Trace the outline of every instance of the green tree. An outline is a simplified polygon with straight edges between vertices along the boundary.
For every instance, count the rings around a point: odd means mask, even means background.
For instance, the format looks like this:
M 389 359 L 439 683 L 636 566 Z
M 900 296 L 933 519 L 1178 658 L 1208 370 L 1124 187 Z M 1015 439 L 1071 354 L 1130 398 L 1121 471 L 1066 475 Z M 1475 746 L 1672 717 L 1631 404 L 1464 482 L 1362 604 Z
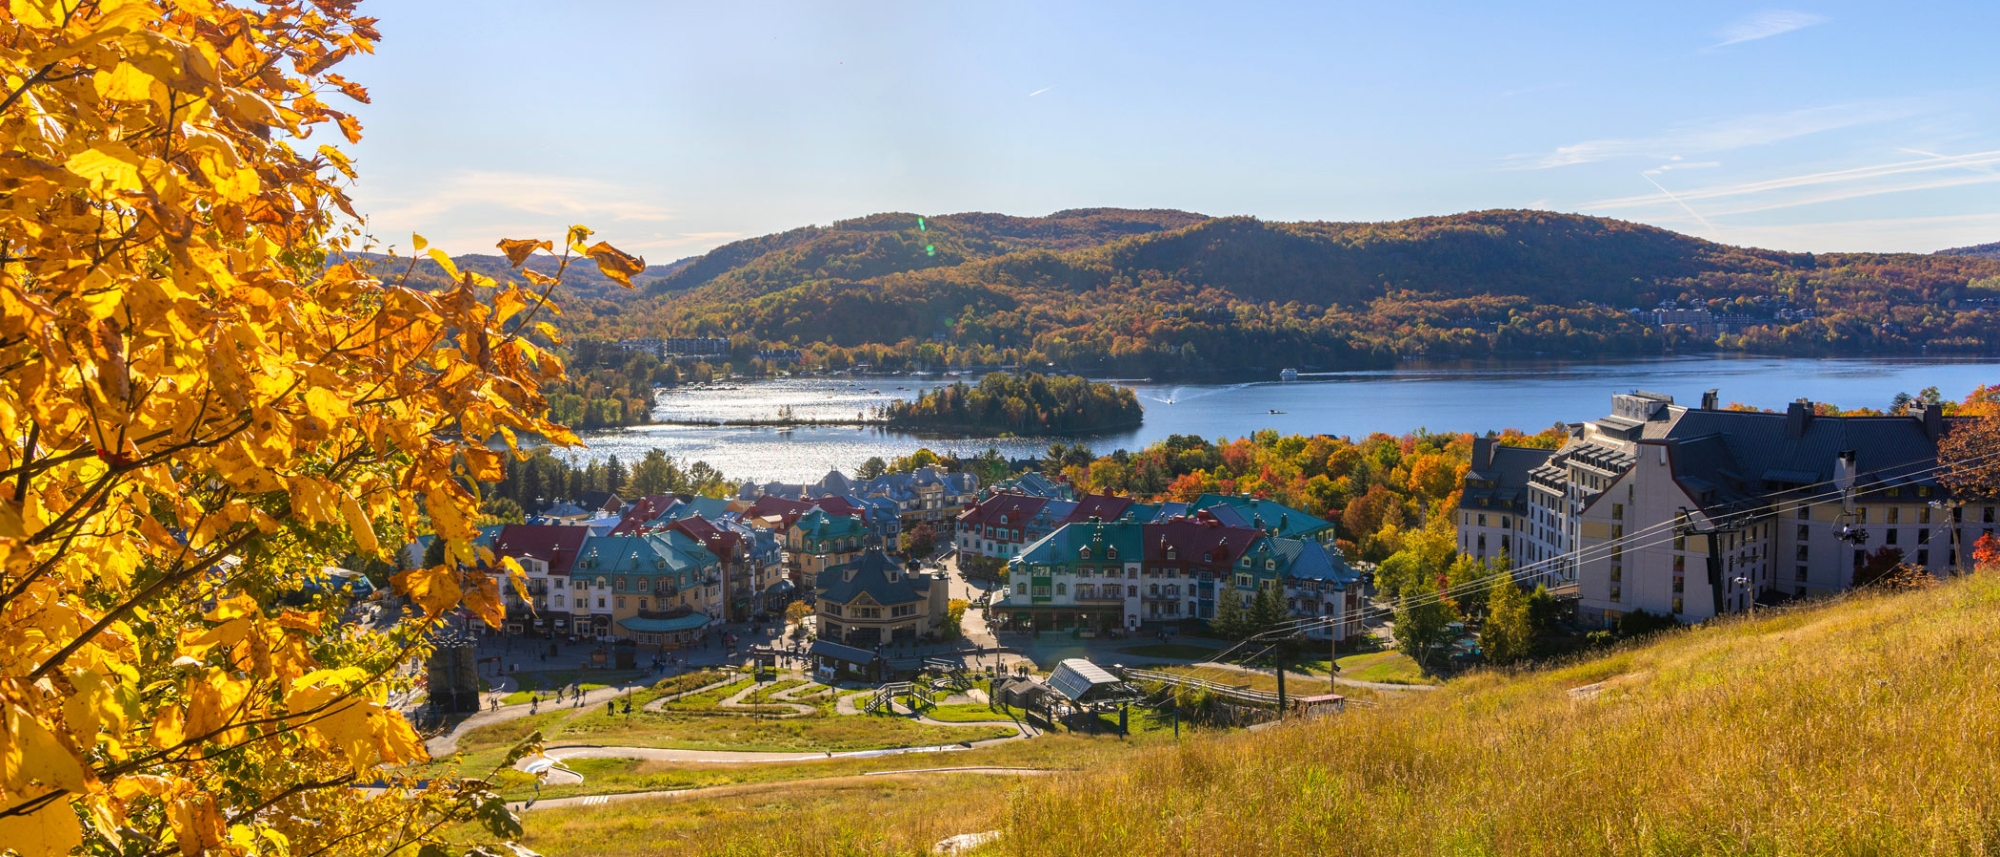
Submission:
M 1275 586 L 1260 588 L 1254 597 L 1246 619 L 1246 636 L 1270 631 L 1276 628 L 1286 620 L 1287 609 L 1281 587 Z
M 662 450 L 653 449 L 648 451 L 640 463 L 633 468 L 630 485 L 634 495 L 643 496 L 673 493 L 684 486 L 678 484 L 681 480 L 681 475 L 671 460 Z
M 864 480 L 871 480 L 886 474 L 888 467 L 886 461 L 879 456 L 872 456 L 860 465 L 856 472 L 857 479 Z
M 525 515 L 521 506 L 512 499 L 505 497 L 497 497 L 483 502 L 480 507 L 481 525 L 498 524 L 519 524 L 525 522 Z
M 1555 597 L 1544 584 L 1537 584 L 1536 589 L 1527 596 L 1527 608 L 1531 627 L 1535 636 L 1539 637 L 1555 633 L 1559 606 Z
M 1481 647 L 1487 660 L 1492 663 L 1507 664 L 1526 658 L 1531 654 L 1535 639 L 1535 632 L 1527 598 L 1518 585 L 1508 575 L 1495 575 L 1487 596 L 1487 614 L 1481 629 L 1479 638 Z
M 1455 637 L 1451 624 L 1460 620 L 1460 615 L 1454 603 L 1447 598 L 1441 598 L 1433 587 L 1420 592 L 1414 587 L 1405 587 L 1395 610 L 1393 635 L 1400 651 L 1412 659 L 1426 674 L 1435 674 L 1442 666 Z
M 1241 602 L 1241 595 L 1231 586 L 1218 582 L 1215 603 L 1214 617 L 1210 620 L 1210 628 L 1218 635 L 1227 639 L 1241 639 L 1249 633 L 1248 617 Z
M 607 457 L 604 470 L 605 490 L 616 493 L 621 491 L 625 486 L 627 471 L 621 463 L 615 453 Z

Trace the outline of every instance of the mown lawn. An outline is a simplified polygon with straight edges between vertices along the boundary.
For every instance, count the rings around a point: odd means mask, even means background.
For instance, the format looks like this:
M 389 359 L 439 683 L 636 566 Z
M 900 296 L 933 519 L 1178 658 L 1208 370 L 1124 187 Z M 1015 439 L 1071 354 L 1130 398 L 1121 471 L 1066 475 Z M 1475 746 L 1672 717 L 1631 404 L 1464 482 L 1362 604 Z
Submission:
M 1157 643 L 1129 647 L 1118 649 L 1120 653 L 1143 657 L 1147 657 L 1184 660 L 1199 660 L 1211 657 L 1221 650 L 1220 648 L 1178 643 Z
M 502 705 L 524 704 L 530 701 L 532 695 L 548 701 L 556 690 L 578 684 L 585 692 L 632 681 L 645 677 L 645 672 L 636 670 L 590 670 L 568 669 L 564 670 L 527 671 L 514 673 L 511 677 L 517 682 L 517 690 L 503 698 Z

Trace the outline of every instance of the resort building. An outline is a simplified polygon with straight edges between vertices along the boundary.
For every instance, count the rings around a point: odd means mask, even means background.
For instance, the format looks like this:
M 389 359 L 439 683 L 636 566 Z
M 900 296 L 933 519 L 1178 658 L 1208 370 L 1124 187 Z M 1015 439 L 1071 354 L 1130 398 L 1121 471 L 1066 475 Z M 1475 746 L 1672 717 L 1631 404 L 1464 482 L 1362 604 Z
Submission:
M 859 516 L 835 516 L 817 508 L 797 519 L 787 532 L 786 545 L 798 586 L 810 590 L 815 588 L 818 575 L 829 568 L 851 562 L 861 555 L 869 531 Z
M 1959 504 L 1936 482 L 1937 442 L 1951 425 L 1938 407 L 1918 405 L 1902 416 L 1826 416 L 1802 399 L 1780 414 L 1721 410 L 1715 390 L 1707 392 L 1699 409 L 1677 405 L 1670 396 L 1643 392 L 1614 396 L 1612 415 L 1572 427 L 1570 440 L 1553 453 L 1477 445 L 1459 514 L 1461 552 L 1492 559 L 1506 555 L 1524 580 L 1577 585 L 1580 620 L 1604 625 L 1637 610 L 1690 622 L 1793 598 L 1839 593 L 1855 585 L 1857 572 L 1902 563 L 1947 576 L 1970 562 L 1970 545 L 1995 527 L 1992 506 Z
M 815 593 L 819 639 L 866 650 L 887 642 L 911 642 L 935 636 L 946 615 L 948 587 L 944 577 L 920 572 L 913 562 L 907 567 L 886 555 L 878 544 L 872 544 L 852 562 L 830 567 L 821 573 Z

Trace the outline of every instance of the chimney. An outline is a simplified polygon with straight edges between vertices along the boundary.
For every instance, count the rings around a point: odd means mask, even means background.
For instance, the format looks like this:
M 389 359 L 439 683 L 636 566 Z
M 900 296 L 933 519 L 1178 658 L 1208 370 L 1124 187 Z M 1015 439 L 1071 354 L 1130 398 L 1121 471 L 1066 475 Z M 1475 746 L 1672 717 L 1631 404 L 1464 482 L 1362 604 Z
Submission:
M 1792 438 L 1799 438 L 1803 436 L 1813 416 L 1813 405 L 1809 400 L 1802 398 L 1790 403 L 1786 416 L 1786 436 Z
M 1940 439 L 1943 428 L 1943 417 L 1942 406 L 1919 401 L 1910 405 L 1908 411 L 1909 415 L 1919 420 L 1928 439 L 1935 443 Z
M 1492 458 L 1493 437 L 1474 437 L 1471 458 L 1471 467 L 1476 470 L 1483 470 L 1490 466 Z
M 1705 391 L 1702 397 L 1701 404 L 1702 409 L 1711 411 L 1719 409 L 1719 389 L 1710 389 Z

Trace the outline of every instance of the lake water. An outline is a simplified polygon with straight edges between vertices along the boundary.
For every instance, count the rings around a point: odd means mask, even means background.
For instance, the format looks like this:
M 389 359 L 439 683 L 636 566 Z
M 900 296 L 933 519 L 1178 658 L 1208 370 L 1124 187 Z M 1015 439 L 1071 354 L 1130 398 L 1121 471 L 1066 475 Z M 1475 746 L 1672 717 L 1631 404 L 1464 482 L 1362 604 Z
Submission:
M 1704 389 L 1719 388 L 1721 400 L 1777 409 L 1799 397 L 1851 407 L 1886 407 L 1895 394 L 1935 386 L 1949 399 L 1961 398 L 1979 384 L 2000 384 L 2000 360 L 1948 361 L 1913 359 L 1809 359 L 1696 357 L 1619 363 L 1508 363 L 1438 366 L 1306 376 L 1299 381 L 1217 385 L 1119 382 L 1133 389 L 1146 410 L 1144 425 L 1134 430 L 1076 437 L 966 438 L 924 437 L 870 427 L 730 428 L 654 425 L 586 434 L 587 448 L 560 453 L 579 460 L 615 454 L 628 465 L 655 447 L 682 461 L 705 460 L 733 479 L 813 481 L 834 467 L 849 472 L 872 455 L 891 459 L 922 447 L 969 456 L 994 445 L 1014 458 L 1036 455 L 1055 439 L 1086 442 L 1098 453 L 1139 448 L 1176 433 L 1232 439 L 1266 427 L 1286 433 L 1362 436 L 1377 431 L 1399 434 L 1421 427 L 1435 431 L 1538 430 L 1556 423 L 1593 419 L 1608 414 L 1611 395 L 1639 388 L 1672 395 L 1681 403 L 1697 404 Z M 800 418 L 852 418 L 892 399 L 913 397 L 948 381 L 899 377 L 808 378 L 742 383 L 728 389 L 677 390 L 661 393 L 655 415 L 661 419 L 773 418 L 786 405 Z

